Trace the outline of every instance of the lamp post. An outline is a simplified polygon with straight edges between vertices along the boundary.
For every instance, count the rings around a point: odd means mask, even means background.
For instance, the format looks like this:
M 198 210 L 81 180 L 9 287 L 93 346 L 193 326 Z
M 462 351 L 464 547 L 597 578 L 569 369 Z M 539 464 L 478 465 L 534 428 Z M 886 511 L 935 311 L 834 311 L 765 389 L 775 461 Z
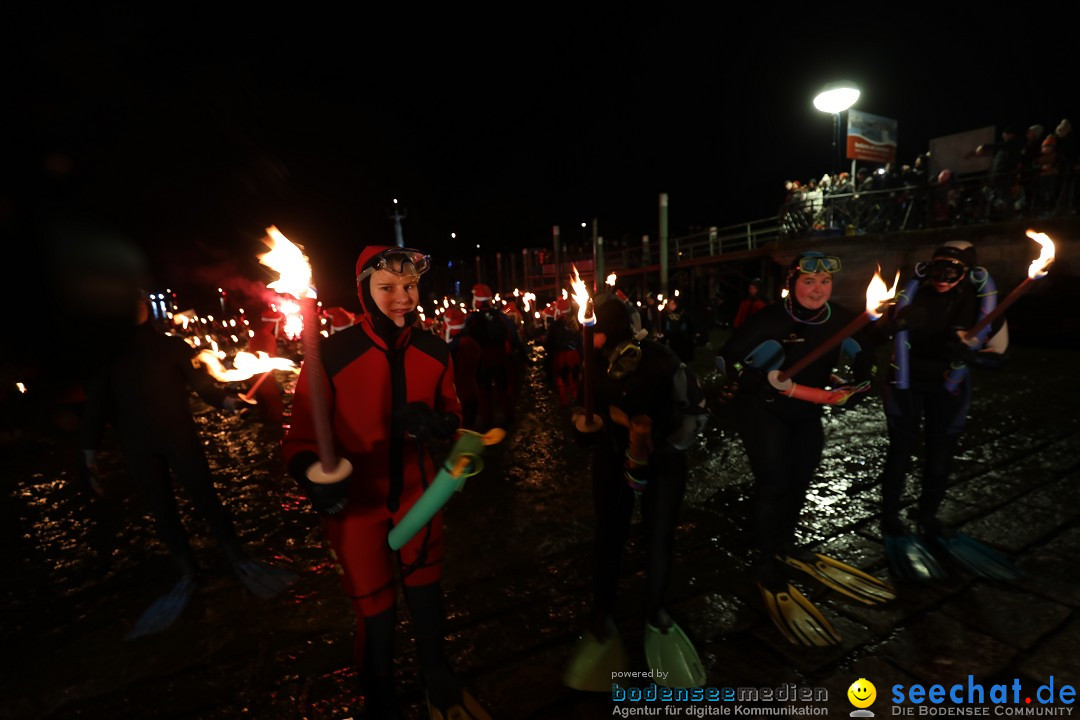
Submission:
M 834 121 L 833 142 L 833 152 L 837 159 L 838 166 L 834 172 L 839 172 L 843 163 L 839 148 L 839 136 L 840 130 L 839 119 L 840 113 L 850 108 L 859 99 L 860 91 L 854 83 L 845 80 L 827 83 L 814 98 L 813 103 L 816 109 L 823 112 L 832 113 Z
M 404 206 L 400 204 L 397 198 L 393 198 L 393 206 L 388 213 L 389 217 L 394 220 L 395 226 L 395 244 L 399 247 L 404 247 L 403 232 L 401 221 L 406 217 Z

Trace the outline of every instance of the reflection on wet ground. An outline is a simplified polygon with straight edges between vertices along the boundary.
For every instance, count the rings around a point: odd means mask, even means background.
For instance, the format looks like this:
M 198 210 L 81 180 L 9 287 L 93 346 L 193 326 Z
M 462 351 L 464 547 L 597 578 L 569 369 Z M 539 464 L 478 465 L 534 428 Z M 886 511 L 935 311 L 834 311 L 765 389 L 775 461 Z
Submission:
M 206 576 L 189 611 L 168 632 L 128 643 L 121 639 L 142 608 L 171 585 L 173 569 L 126 477 L 122 455 L 105 453 L 104 498 L 86 491 L 75 474 L 77 442 L 71 431 L 30 432 L 3 447 L 6 482 L 0 504 L 4 567 L 0 718 L 361 718 L 351 660 L 352 613 L 329 563 L 316 517 L 281 468 L 276 434 L 253 417 L 228 417 L 200 405 L 197 416 L 221 492 L 253 554 L 295 569 L 303 577 L 286 596 L 265 602 L 248 595 L 233 578 L 197 519 L 189 524 Z M 746 572 L 745 532 L 751 477 L 727 410 L 719 405 L 691 464 L 692 476 L 677 537 L 677 561 L 670 594 L 672 612 L 697 643 L 714 687 L 778 687 L 786 683 L 828 688 L 831 713 L 849 713 L 845 690 L 859 676 L 872 680 L 881 695 L 894 684 L 962 682 L 970 674 L 988 683 L 1017 678 L 1032 690 L 1051 676 L 1077 684 L 1080 586 L 1073 579 L 1080 538 L 1077 518 L 1080 502 L 1076 351 L 1016 348 L 1004 370 L 978 374 L 969 428 L 962 439 L 944 517 L 1016 557 L 1027 577 L 1007 583 L 962 578 L 941 586 L 902 585 L 896 602 L 871 609 L 799 580 L 800 585 L 834 621 L 845 640 L 839 647 L 809 650 L 788 645 L 768 622 Z M 569 438 L 567 417 L 534 364 L 505 441 L 487 452 L 485 471 L 469 480 L 447 508 L 449 648 L 453 661 L 496 718 L 610 718 L 609 698 L 570 691 L 559 680 L 589 601 L 589 556 L 592 522 L 587 455 Z M 886 576 L 878 519 L 879 494 L 875 481 L 885 454 L 884 419 L 874 402 L 830 413 L 826 421 L 828 447 L 800 527 L 800 539 L 876 574 Z M 643 670 L 643 565 L 636 535 L 625 558 L 619 620 L 636 666 Z M 407 618 L 402 612 L 398 669 L 411 717 L 423 717 Z

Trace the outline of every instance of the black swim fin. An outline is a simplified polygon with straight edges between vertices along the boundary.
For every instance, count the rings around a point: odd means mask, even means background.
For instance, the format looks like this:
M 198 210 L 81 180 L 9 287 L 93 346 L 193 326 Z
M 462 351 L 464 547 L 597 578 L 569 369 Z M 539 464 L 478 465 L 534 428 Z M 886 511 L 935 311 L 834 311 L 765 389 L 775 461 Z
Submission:
M 246 559 L 234 563 L 233 568 L 238 578 L 251 593 L 262 599 L 269 599 L 275 597 L 292 585 L 299 579 L 298 575 L 288 570 L 258 560 Z
M 186 608 L 197 587 L 197 582 L 194 575 L 184 574 L 169 592 L 156 599 L 140 616 L 133 627 L 125 636 L 125 640 L 131 640 L 158 633 L 168 628 L 176 621 Z

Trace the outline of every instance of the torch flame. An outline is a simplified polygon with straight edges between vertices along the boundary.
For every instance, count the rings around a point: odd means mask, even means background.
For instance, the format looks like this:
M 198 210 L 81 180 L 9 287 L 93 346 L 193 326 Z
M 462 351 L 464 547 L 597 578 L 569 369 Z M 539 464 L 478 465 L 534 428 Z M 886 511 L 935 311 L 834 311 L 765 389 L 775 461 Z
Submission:
M 881 269 L 879 264 L 877 270 L 867 287 L 866 294 L 866 311 L 875 321 L 884 311 L 884 306 L 894 299 L 900 274 L 898 269 L 892 288 L 887 288 L 880 273 Z
M 279 279 L 266 286 L 280 293 L 292 295 L 297 298 L 316 297 L 315 290 L 312 286 L 312 274 L 310 265 L 301 248 L 290 241 L 274 225 L 266 228 L 267 236 L 262 240 L 271 250 L 259 256 L 260 262 L 279 273 Z
M 607 276 L 605 280 L 605 284 L 614 287 L 616 283 L 617 278 L 616 273 L 612 272 Z
M 212 376 L 222 382 L 234 382 L 248 379 L 254 376 L 274 369 L 285 370 L 295 370 L 295 363 L 287 358 L 271 357 L 265 352 L 259 351 L 255 354 L 242 351 L 237 353 L 233 360 L 233 369 L 227 369 L 221 361 L 217 353 L 209 349 L 205 349 L 199 352 L 198 357 Z
M 588 293 L 586 285 L 581 279 L 576 266 L 572 264 L 571 286 L 574 290 L 573 297 L 574 302 L 578 305 L 579 310 L 577 316 L 578 322 L 584 325 L 592 325 L 595 321 L 595 317 L 592 312 L 590 297 Z
M 1044 233 L 1037 232 L 1029 229 L 1025 234 L 1030 238 L 1040 243 L 1041 247 L 1040 255 L 1030 264 L 1028 271 L 1028 276 L 1033 280 L 1043 277 L 1047 274 L 1048 268 L 1055 260 L 1055 246 L 1051 238 Z
M 523 295 L 523 299 L 524 307 L 525 312 L 529 312 L 534 306 L 533 304 L 536 300 L 536 296 L 534 293 L 526 291 Z

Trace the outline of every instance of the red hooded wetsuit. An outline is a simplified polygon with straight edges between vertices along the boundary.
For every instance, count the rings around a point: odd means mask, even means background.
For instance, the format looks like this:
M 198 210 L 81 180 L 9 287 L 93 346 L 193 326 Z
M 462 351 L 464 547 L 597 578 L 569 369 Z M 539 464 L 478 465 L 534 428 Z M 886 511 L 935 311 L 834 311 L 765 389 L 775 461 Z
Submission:
M 396 595 L 394 580 L 396 562 L 400 563 L 405 583 L 414 587 L 439 581 L 443 554 L 443 520 L 441 512 L 395 556 L 386 542 L 389 529 L 404 516 L 436 474 L 431 457 L 393 421 L 394 410 L 410 402 L 423 402 L 439 412 L 461 415 L 449 348 L 441 338 L 409 325 L 391 333 L 377 330 L 381 325 L 371 314 L 381 312 L 360 292 L 364 313 L 356 324 L 325 339 L 320 346 L 335 450 L 353 464 L 348 505 L 341 513 L 322 519 L 339 568 L 345 590 L 352 600 L 360 622 L 393 606 Z M 313 421 L 307 368 L 301 370 L 293 401 L 291 425 L 283 444 L 284 460 L 290 465 L 308 462 L 318 446 Z M 368 251 L 374 253 L 385 248 L 373 247 L 361 255 L 358 268 L 365 262 Z M 400 499 L 395 510 L 394 505 L 394 494 Z

